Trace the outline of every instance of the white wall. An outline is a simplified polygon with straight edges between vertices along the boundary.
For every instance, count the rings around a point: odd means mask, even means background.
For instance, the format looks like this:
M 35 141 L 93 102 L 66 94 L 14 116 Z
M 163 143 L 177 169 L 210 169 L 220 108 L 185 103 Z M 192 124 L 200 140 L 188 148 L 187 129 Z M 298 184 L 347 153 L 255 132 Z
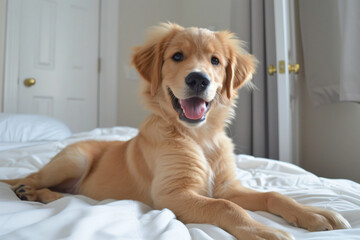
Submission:
M 161 22 L 166 21 L 178 22 L 180 15 L 180 11 L 179 10 L 181 1 L 171 0 L 154 0 L 150 1 L 146 0 L 123 0 L 120 1 L 119 22 L 120 29 L 119 34 L 119 65 L 118 104 L 118 125 L 123 125 L 127 126 L 138 127 L 148 114 L 148 112 L 145 108 L 144 104 L 141 103 L 140 90 L 140 80 L 138 77 L 134 79 L 128 77 L 126 73 L 130 63 L 131 48 L 135 46 L 143 43 L 146 29 Z
M 351 179 L 360 183 L 360 176 L 359 172 L 360 168 L 360 104 L 356 103 L 344 103 L 332 104 L 314 107 L 307 92 L 305 83 L 303 81 L 301 123 L 302 140 L 301 143 L 302 147 L 301 151 L 302 167 L 320 176 L 332 178 L 342 178 Z
M 0 112 L 3 111 L 3 98 L 4 94 L 3 93 L 4 73 L 4 69 L 5 41 L 6 18 L 6 5 L 7 1 L 5 0 L 0 0 Z
M 219 30 L 230 29 L 231 7 L 231 0 L 224 0 L 220 1 L 214 0 L 183 0 L 181 1 L 177 1 L 181 3 L 180 10 L 180 18 L 178 23 L 186 27 L 191 27 L 195 26 L 200 27 L 209 28 L 212 30 Z

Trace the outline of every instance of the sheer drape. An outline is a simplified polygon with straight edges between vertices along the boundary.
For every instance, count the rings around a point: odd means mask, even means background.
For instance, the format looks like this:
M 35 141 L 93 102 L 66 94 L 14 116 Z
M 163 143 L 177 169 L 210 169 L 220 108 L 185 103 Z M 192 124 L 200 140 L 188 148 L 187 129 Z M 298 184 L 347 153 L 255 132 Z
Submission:
M 360 1 L 356 0 L 301 0 L 299 2 L 302 44 L 303 44 L 304 65 L 305 75 L 310 96 L 314 104 L 317 105 L 328 103 L 335 103 L 341 101 L 349 101 L 360 102 L 360 14 Z
M 233 139 L 236 146 L 236 153 L 249 154 L 259 157 L 266 157 L 278 159 L 278 130 L 277 91 L 276 78 L 268 76 L 266 71 L 269 59 L 271 59 L 271 65 L 276 62 L 274 49 L 267 49 L 267 41 L 275 45 L 274 35 L 267 34 L 273 31 L 273 12 L 272 1 L 266 0 L 250 0 L 246 1 L 233 1 L 232 12 L 232 30 L 238 33 L 241 39 L 247 42 L 248 49 L 257 59 L 259 63 L 253 79 L 256 89 L 252 90 L 245 87 L 240 89 L 236 112 L 236 118 L 230 128 L 230 135 Z M 267 55 L 269 52 L 273 53 Z

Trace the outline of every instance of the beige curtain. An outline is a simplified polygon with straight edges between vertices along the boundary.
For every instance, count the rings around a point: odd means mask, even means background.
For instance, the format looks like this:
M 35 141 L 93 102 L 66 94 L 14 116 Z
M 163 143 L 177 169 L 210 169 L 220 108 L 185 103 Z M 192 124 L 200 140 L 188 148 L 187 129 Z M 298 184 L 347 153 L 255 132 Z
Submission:
M 273 11 L 273 1 L 269 0 L 244 0 L 240 1 L 232 1 L 232 23 L 231 30 L 237 33 L 241 39 L 247 42 L 248 50 L 256 57 L 259 62 L 256 73 L 253 79 L 256 89 L 252 90 L 245 88 L 240 89 L 236 112 L 236 118 L 229 130 L 229 135 L 233 138 L 236 148 L 237 153 L 253 155 L 259 157 L 265 157 L 274 159 L 278 159 L 278 122 L 277 99 L 277 88 L 275 76 L 269 77 L 266 71 L 266 66 L 276 62 L 274 45 L 275 46 L 274 26 Z

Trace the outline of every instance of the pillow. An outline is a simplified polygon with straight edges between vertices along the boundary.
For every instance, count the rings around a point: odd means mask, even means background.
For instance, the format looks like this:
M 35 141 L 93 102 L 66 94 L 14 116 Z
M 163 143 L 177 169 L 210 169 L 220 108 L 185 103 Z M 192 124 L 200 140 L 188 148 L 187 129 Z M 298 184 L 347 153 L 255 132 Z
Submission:
M 58 120 L 50 117 L 41 115 L 25 114 L 14 114 L 0 113 L 0 142 L 18 142 L 41 141 L 51 141 L 62 140 L 68 137 L 72 134 L 69 128 L 65 124 Z

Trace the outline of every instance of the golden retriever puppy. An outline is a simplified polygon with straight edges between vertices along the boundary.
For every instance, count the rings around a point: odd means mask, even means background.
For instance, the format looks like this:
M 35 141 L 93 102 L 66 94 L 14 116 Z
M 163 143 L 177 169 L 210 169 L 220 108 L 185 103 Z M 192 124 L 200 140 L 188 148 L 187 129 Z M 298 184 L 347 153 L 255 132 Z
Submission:
M 143 94 L 147 104 L 152 113 L 139 128 L 139 135 L 128 141 L 103 142 L 89 141 L 76 143 L 67 147 L 59 153 L 40 171 L 22 179 L 3 181 L 12 185 L 15 192 L 20 199 L 47 203 L 63 196 L 60 192 L 82 194 L 98 200 L 110 198 L 138 200 L 157 209 L 168 208 L 174 212 L 179 220 L 185 223 L 207 223 L 219 226 L 239 239 L 294 239 L 288 233 L 268 227 L 253 220 L 245 210 L 258 211 L 265 211 L 281 216 L 291 224 L 313 231 L 338 229 L 350 227 L 349 223 L 339 214 L 329 211 L 302 205 L 287 197 L 275 192 L 259 192 L 243 187 L 235 177 L 235 159 L 232 140 L 226 135 L 225 127 L 234 114 L 234 100 L 237 95 L 236 90 L 250 80 L 255 70 L 255 58 L 244 52 L 234 34 L 226 31 L 215 32 L 200 28 L 184 28 L 176 24 L 166 23 L 152 29 L 149 37 L 145 44 L 134 49 L 132 63 L 144 80 L 144 89 Z

